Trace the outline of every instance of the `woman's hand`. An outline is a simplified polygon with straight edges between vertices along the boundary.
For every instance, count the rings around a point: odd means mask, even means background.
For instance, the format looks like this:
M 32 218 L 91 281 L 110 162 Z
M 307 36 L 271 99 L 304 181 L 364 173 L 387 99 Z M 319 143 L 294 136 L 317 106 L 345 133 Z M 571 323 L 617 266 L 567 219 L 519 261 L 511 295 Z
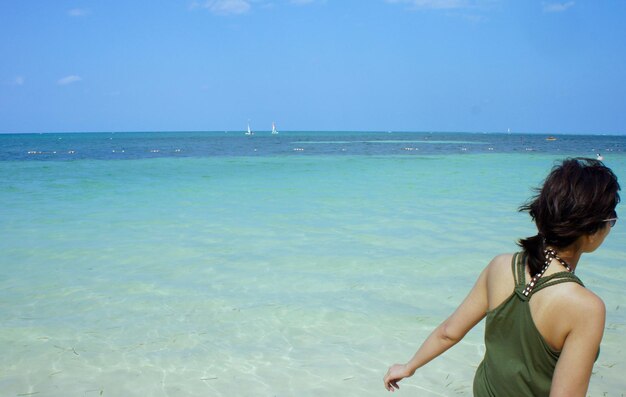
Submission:
M 388 371 L 384 378 L 384 385 L 387 390 L 392 392 L 399 388 L 397 383 L 404 378 L 412 376 L 413 372 L 410 371 L 405 364 L 396 364 L 391 366 Z

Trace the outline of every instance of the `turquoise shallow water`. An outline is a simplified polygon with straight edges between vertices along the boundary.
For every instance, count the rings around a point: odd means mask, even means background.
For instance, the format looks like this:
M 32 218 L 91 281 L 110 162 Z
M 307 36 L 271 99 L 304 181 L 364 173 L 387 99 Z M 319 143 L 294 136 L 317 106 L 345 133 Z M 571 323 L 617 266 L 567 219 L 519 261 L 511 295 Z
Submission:
M 515 211 L 545 175 L 560 153 L 501 153 L 426 155 L 353 155 L 170 157 L 129 160 L 1 161 L 0 296 L 0 391 L 7 396 L 34 393 L 44 396 L 91 395 L 128 396 L 318 396 L 322 395 L 383 396 L 382 377 L 389 363 L 408 359 L 428 333 L 456 307 L 493 254 L 515 250 L 514 239 L 535 233 L 527 217 Z M 626 317 L 624 297 L 626 232 L 619 221 L 600 250 L 583 258 L 577 274 L 605 300 L 608 312 L 605 336 L 590 387 L 590 396 L 621 396 L 626 387 L 623 379 Z M 473 374 L 483 355 L 481 324 L 464 341 L 405 382 L 403 395 L 445 396 L 470 395 Z M 614 152 L 606 161 L 626 184 L 626 155 Z

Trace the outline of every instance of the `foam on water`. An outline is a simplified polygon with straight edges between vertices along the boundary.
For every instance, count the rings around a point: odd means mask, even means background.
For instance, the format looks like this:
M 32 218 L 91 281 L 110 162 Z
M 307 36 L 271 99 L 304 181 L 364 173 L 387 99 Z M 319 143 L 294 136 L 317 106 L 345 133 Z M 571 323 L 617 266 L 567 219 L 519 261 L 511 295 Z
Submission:
M 136 160 L 86 160 L 67 162 L 0 161 L 1 188 L 0 271 L 0 390 L 9 395 L 36 393 L 47 396 L 88 395 L 131 396 L 313 396 L 328 395 L 365 396 L 385 395 L 381 379 L 389 363 L 408 359 L 430 331 L 456 307 L 493 254 L 515 250 L 514 239 L 535 233 L 530 221 L 515 209 L 527 198 L 559 156 L 533 153 L 420 156 L 294 156 L 163 158 Z M 588 394 L 618 396 L 623 390 L 622 374 L 626 317 L 623 291 L 626 272 L 623 267 L 626 232 L 619 222 L 598 253 L 584 257 L 577 272 L 587 286 L 603 297 L 607 306 L 607 330 Z M 403 387 L 425 396 L 470 395 L 474 372 L 484 353 L 481 324 L 463 342 L 403 383 Z M 625 182 L 626 155 L 614 155 L 607 162 Z

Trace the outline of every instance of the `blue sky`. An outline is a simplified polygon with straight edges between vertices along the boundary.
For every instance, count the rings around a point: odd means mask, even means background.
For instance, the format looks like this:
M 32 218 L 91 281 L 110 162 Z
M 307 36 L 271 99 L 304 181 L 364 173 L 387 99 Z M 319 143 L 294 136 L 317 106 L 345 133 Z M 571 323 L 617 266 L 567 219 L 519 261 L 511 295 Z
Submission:
M 255 130 L 269 130 L 274 120 L 280 130 L 455 131 L 488 132 L 586 133 L 626 134 L 626 1 L 438 0 L 274 0 L 66 1 L 2 0 L 0 10 L 0 132 L 244 130 L 248 119 Z

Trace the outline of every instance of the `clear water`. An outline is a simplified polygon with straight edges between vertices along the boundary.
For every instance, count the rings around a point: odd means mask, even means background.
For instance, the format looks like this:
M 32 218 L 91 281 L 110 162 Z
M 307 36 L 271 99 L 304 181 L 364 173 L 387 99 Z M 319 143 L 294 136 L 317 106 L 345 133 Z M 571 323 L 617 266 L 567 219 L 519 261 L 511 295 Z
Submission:
M 515 212 L 556 161 L 568 155 L 593 155 L 598 151 L 626 185 L 626 137 L 558 136 L 557 142 L 526 135 L 382 133 L 310 133 L 247 136 L 212 133 L 166 133 L 0 135 L 0 365 L 0 395 L 83 396 L 369 396 L 386 395 L 381 379 L 390 363 L 408 359 L 430 331 L 458 305 L 492 255 L 515 250 L 515 239 L 536 233 L 526 215 Z M 584 257 L 576 271 L 589 288 L 604 298 L 607 308 L 607 328 L 588 394 L 592 396 L 620 396 L 626 388 L 623 378 L 626 318 L 624 297 L 626 232 L 619 221 L 599 251 Z M 474 372 L 483 355 L 481 323 L 464 341 L 404 382 L 402 394 L 431 396 L 470 395 Z

